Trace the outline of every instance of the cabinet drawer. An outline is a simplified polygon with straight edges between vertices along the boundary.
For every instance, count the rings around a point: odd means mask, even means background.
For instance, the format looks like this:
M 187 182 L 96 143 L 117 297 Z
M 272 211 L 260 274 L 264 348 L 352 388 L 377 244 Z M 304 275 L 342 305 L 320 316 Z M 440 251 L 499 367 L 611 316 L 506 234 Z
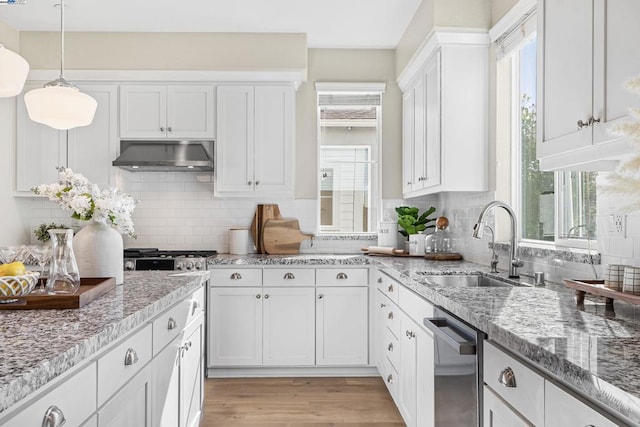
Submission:
M 401 285 L 399 291 L 399 307 L 415 322 L 419 325 L 423 325 L 423 319 L 427 317 L 433 317 L 434 314 L 433 305 L 423 298 L 409 289 Z
M 211 285 L 216 287 L 221 286 L 229 287 L 230 286 L 262 286 L 262 269 L 252 269 L 240 268 L 236 269 L 232 268 L 224 268 L 220 269 L 215 269 L 211 270 Z
M 38 399 L 2 426 L 9 427 L 38 426 L 43 425 L 44 415 L 50 407 L 55 406 L 63 413 L 67 421 L 67 425 L 76 426 L 86 420 L 96 409 L 96 364 L 92 363 Z
M 396 370 L 400 370 L 400 344 L 398 338 L 392 334 L 388 328 L 385 328 L 383 334 L 383 340 L 380 344 L 384 347 L 383 352 Z
M 147 325 L 146 327 L 124 341 L 98 359 L 98 406 L 100 406 L 105 402 L 122 386 L 128 381 L 151 360 L 152 350 L 152 325 Z
M 580 427 L 584 426 L 613 427 L 618 425 L 607 418 L 587 405 L 550 382 L 546 380 L 545 385 L 545 427 Z
M 380 273 L 380 274 L 377 280 L 377 287 L 387 296 L 393 301 L 397 304 L 399 300 L 398 293 L 399 289 L 401 286 L 397 281 L 384 273 Z
M 383 312 L 382 319 L 386 327 L 396 338 L 400 338 L 400 328 L 401 330 L 400 321 L 400 310 L 394 303 L 389 303 L 387 307 L 384 307 Z
M 391 364 L 388 358 L 385 358 L 382 366 L 382 370 L 381 375 L 384 382 L 388 389 L 390 394 L 395 402 L 398 403 L 399 399 L 399 385 L 398 383 L 399 377 L 398 373 L 395 369 Z
M 525 365 L 489 342 L 485 341 L 484 346 L 484 362 L 483 375 L 484 381 L 494 392 L 500 396 L 534 425 L 543 425 L 544 421 L 544 378 Z M 516 386 L 508 387 L 499 382 L 502 372 L 509 369 L 512 371 Z
M 296 268 L 272 268 L 263 270 L 263 280 L 264 286 L 315 286 L 315 269 L 311 268 L 304 269 Z
M 330 268 L 326 269 L 316 269 L 317 286 L 364 286 L 368 285 L 368 269 L 341 268 L 343 269 L 335 268 Z
M 192 296 L 187 298 L 153 321 L 153 354 L 154 356 L 176 337 L 180 334 L 185 327 L 204 309 L 204 288 L 201 288 L 194 292 Z

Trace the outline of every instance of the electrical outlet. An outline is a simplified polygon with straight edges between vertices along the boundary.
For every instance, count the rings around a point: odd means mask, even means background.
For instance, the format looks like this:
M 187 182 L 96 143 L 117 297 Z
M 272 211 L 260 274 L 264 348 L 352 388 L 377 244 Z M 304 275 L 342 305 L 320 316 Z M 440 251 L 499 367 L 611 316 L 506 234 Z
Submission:
M 610 216 L 610 235 L 618 237 L 625 237 L 626 227 L 626 215 L 618 214 L 614 214 Z

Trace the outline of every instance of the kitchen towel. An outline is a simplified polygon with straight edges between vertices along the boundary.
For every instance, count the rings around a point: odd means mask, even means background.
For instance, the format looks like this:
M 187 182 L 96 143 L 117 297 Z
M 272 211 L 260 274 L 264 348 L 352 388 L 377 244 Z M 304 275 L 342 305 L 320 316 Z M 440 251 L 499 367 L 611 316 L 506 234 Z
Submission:
M 606 269 L 605 273 L 604 282 L 604 287 L 617 291 L 622 291 L 622 285 L 625 267 L 625 265 L 609 264 Z
M 623 285 L 623 292 L 630 293 L 636 295 L 640 295 L 640 268 L 628 266 L 624 268 Z

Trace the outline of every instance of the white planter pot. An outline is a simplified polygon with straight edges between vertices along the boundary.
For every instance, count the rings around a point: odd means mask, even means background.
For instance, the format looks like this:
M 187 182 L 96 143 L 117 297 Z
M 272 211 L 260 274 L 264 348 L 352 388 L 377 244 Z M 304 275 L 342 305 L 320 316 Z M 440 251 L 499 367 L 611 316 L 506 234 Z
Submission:
M 115 277 L 117 285 L 124 283 L 123 239 L 119 232 L 107 225 L 95 222 L 92 222 L 79 230 L 73 239 L 73 248 L 81 278 L 90 277 Z

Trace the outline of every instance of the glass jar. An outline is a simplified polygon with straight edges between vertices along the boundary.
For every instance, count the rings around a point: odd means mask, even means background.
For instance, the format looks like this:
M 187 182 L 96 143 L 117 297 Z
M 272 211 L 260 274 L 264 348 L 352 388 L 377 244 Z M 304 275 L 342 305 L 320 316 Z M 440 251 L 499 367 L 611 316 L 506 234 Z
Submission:
M 51 237 L 52 251 L 49 274 L 46 285 L 46 290 L 48 294 L 72 294 L 76 292 L 80 285 L 80 276 L 72 246 L 73 234 L 73 230 L 69 229 L 52 229 L 47 231 Z

